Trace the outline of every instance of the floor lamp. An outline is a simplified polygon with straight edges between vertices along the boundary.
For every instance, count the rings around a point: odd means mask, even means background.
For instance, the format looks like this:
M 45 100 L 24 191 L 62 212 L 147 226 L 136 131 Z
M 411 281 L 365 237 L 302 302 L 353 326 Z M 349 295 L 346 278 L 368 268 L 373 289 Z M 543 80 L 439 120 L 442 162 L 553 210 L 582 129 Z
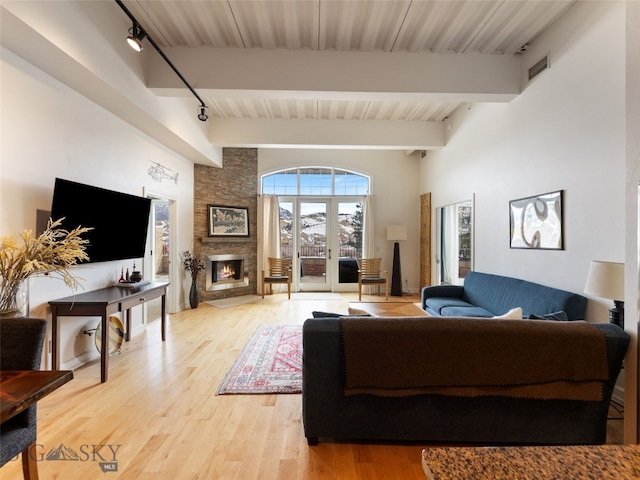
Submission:
M 407 229 L 406 225 L 391 225 L 387 227 L 387 240 L 394 241 L 394 252 L 393 259 L 392 278 L 390 295 L 395 296 L 403 296 L 402 283 L 401 266 L 399 244 L 399 240 L 407 240 Z
M 624 302 L 619 299 L 624 299 L 624 263 L 619 263 L 596 261 L 592 261 L 590 265 L 585 288 L 585 293 L 612 300 L 615 306 L 609 310 L 609 321 L 614 324 L 624 329 Z

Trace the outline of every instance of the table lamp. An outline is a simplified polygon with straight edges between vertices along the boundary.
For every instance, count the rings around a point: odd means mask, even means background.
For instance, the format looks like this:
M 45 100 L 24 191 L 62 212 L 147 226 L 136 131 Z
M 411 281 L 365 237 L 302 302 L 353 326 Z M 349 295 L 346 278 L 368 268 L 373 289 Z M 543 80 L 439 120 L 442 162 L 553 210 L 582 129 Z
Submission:
M 604 298 L 610 299 L 614 301 L 614 307 L 609 310 L 609 322 L 624 328 L 624 301 L 618 299 L 624 298 L 624 264 L 611 262 L 597 261 L 591 261 L 585 288 L 585 293 Z
M 407 239 L 407 229 L 406 225 L 389 225 L 387 228 L 387 240 L 394 241 L 394 252 L 393 259 L 392 278 L 390 295 L 395 296 L 403 296 L 402 285 L 401 264 L 400 260 L 399 241 Z

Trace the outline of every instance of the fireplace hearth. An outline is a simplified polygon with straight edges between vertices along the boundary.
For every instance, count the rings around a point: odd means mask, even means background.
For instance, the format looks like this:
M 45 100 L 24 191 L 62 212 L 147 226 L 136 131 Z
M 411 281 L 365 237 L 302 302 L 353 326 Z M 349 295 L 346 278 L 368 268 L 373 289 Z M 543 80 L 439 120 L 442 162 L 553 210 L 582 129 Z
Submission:
M 245 287 L 249 285 L 249 265 L 248 255 L 238 254 L 229 254 L 225 255 L 208 255 L 206 258 L 206 281 L 205 285 L 206 291 L 214 291 Z

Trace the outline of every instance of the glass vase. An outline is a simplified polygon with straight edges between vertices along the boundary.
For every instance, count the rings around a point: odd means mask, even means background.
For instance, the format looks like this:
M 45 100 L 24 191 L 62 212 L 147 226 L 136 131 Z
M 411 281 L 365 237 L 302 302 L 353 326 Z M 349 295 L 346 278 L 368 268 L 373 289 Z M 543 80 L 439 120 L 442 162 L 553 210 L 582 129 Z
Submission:
M 29 313 L 29 285 L 28 278 L 13 282 L 9 282 L 3 281 L 0 293 L 0 317 L 28 317 Z

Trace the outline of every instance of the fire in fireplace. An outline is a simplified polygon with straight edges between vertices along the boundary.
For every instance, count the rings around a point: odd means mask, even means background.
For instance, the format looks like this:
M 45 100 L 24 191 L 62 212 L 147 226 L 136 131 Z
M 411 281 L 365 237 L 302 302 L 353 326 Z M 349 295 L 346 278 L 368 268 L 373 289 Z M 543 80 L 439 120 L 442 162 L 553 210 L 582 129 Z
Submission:
M 226 255 L 208 255 L 206 259 L 206 291 L 212 291 L 233 288 L 245 287 L 249 285 L 248 264 L 248 255 L 236 254 L 228 254 Z
M 240 277 L 241 270 L 242 266 L 242 260 L 230 260 L 226 261 L 215 261 L 215 265 L 212 269 L 213 277 L 212 282 L 216 282 L 237 281 Z

